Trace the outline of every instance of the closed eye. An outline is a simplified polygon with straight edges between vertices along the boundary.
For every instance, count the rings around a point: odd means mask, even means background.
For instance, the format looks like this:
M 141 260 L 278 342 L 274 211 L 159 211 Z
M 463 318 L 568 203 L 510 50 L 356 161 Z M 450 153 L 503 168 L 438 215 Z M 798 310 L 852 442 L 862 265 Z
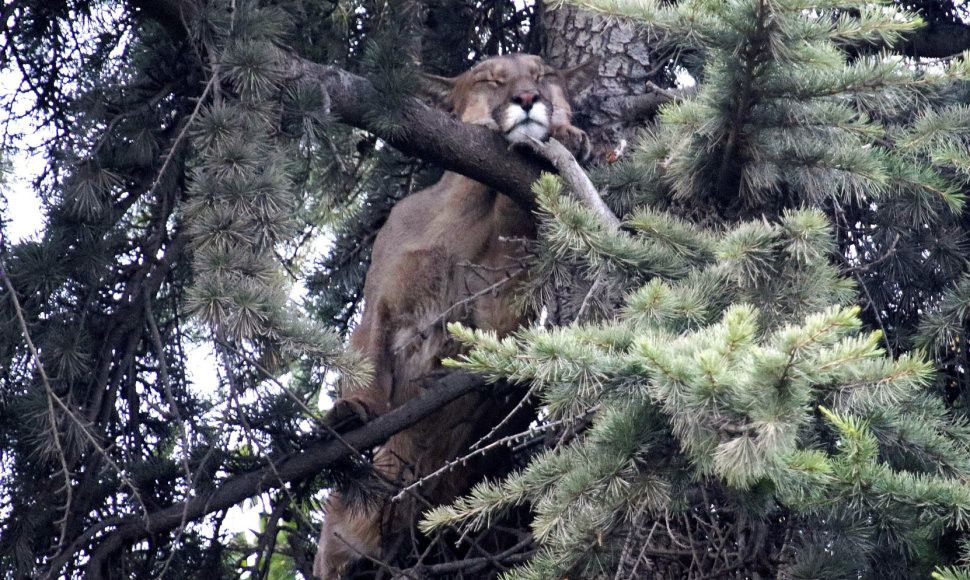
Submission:
M 497 88 L 505 85 L 504 81 L 495 79 L 482 79 L 478 81 L 477 80 L 477 84 L 482 84 L 489 87 Z

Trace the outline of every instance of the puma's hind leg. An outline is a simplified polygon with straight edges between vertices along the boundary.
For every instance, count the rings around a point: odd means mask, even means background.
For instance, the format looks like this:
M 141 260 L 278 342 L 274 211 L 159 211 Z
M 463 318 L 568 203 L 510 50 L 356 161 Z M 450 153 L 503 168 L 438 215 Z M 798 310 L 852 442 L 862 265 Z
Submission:
M 325 520 L 319 541 L 313 569 L 314 575 L 322 580 L 339 580 L 349 567 L 362 558 L 379 556 L 381 540 L 380 533 L 380 517 L 373 507 L 361 505 L 348 505 L 341 494 L 335 493 L 328 498 L 324 511 Z

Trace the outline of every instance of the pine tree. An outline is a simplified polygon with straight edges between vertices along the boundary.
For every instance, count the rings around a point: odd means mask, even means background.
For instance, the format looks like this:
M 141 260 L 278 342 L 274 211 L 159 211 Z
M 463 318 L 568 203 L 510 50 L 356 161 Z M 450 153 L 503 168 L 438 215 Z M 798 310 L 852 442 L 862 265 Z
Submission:
M 256 573 L 273 569 L 281 529 L 294 567 L 308 578 L 319 521 L 319 490 L 356 469 L 354 464 L 283 480 L 275 467 L 320 442 L 316 396 L 336 371 L 366 379 L 367 367 L 342 350 L 341 338 L 353 316 L 371 239 L 395 200 L 430 178 L 427 164 L 407 158 L 361 130 L 337 122 L 329 113 L 326 86 L 291 76 L 292 68 L 320 62 L 338 66 L 370 90 L 368 125 L 391 135 L 400 126 L 394 112 L 413 94 L 415 60 L 447 75 L 466 69 L 471 57 L 521 47 L 535 12 L 501 1 L 423 7 L 419 2 L 336 2 L 110 2 L 26 0 L 3 6 L 3 62 L 22 73 L 24 84 L 4 99 L 7 112 L 29 107 L 28 119 L 48 127 L 50 169 L 38 183 L 48 221 L 40 240 L 2 244 L 0 304 L 6 322 L 0 331 L 0 454 L 0 569 L 9 577 L 236 577 L 241 564 L 227 552 L 223 529 L 226 508 L 210 503 L 230 483 L 266 471 L 258 480 L 279 491 L 266 498 L 273 514 L 256 545 Z M 209 393 L 191 383 L 192 349 L 211 340 L 219 364 L 219 384 Z M 453 29 L 401 52 L 401 40 L 432 19 Z M 311 297 L 305 309 L 291 299 L 293 283 L 308 277 L 332 294 Z M 135 541 L 167 508 L 182 514 L 143 544 Z M 321 240 L 334 236 L 337 248 L 359 246 L 352 256 L 314 257 Z M 25 126 L 5 125 L 5 148 Z M 200 514 L 188 516 L 182 507 L 201 498 Z M 309 275 L 318 259 L 328 268 L 317 277 Z M 479 26 L 465 30 L 469 15 Z M 290 372 L 288 386 L 276 379 Z
M 337 373 L 366 382 L 368 366 L 340 347 L 357 314 L 371 240 L 395 202 L 461 161 L 413 148 L 417 69 L 453 76 L 490 54 L 540 50 L 558 67 L 599 55 L 605 73 L 575 107 L 604 162 L 590 171 L 624 225 L 618 232 L 568 194 L 569 185 L 545 176 L 534 189 L 543 228 L 529 293 L 544 322 L 503 340 L 470 329 L 452 329 L 470 349 L 455 365 L 532 389 L 542 417 L 533 430 L 509 441 L 485 441 L 476 453 L 512 444 L 524 468 L 507 480 L 482 483 L 471 496 L 429 515 L 424 557 L 393 562 L 404 572 L 458 578 L 511 577 L 767 577 L 819 578 L 966 577 L 960 530 L 967 512 L 968 422 L 945 405 L 965 406 L 968 343 L 965 217 L 967 127 L 965 57 L 930 61 L 898 56 L 949 57 L 960 40 L 956 6 L 941 0 L 900 4 L 923 9 L 931 28 L 887 4 L 774 0 L 579 3 L 581 8 L 508 1 L 14 0 L 1 8 L 2 64 L 24 80 L 3 102 L 49 132 L 47 172 L 37 182 L 47 219 L 42 238 L 17 243 L 0 236 L 0 568 L 5 577 L 168 578 L 309 576 L 323 490 L 367 479 L 366 449 L 389 435 L 364 425 L 351 433 L 372 436 L 352 457 L 321 423 L 316 399 Z M 227 529 L 228 508 L 260 493 L 265 511 L 253 542 Z M 220 377 L 211 391 L 193 384 L 191 351 L 212 344 Z M 523 153 L 478 146 L 528 187 L 534 167 Z M 7 151 L 25 125 L 8 123 L 2 147 Z M 514 539 L 510 549 L 488 542 L 503 534 Z
M 925 270 L 950 279 L 964 267 L 951 240 L 928 241 L 926 230 L 938 235 L 957 223 L 964 201 L 965 108 L 951 98 L 969 73 L 964 57 L 927 66 L 888 53 L 857 50 L 870 44 L 892 45 L 919 22 L 887 6 L 859 3 L 737 1 L 660 3 L 588 2 L 583 6 L 639 21 L 657 38 L 692 54 L 697 93 L 662 110 L 657 125 L 649 127 L 628 165 L 603 176 L 605 182 L 622 185 L 613 204 L 627 214 L 623 231 L 608 229 L 589 211 L 563 196 L 560 183 L 549 177 L 536 186 L 544 217 L 541 258 L 546 281 L 555 280 L 557 263 L 579 263 L 623 300 L 563 327 L 527 329 L 506 340 L 458 327 L 451 329 L 473 350 L 453 363 L 455 367 L 533 385 L 549 415 L 537 431 L 568 424 L 576 434 L 540 453 L 517 475 L 478 486 L 470 496 L 428 514 L 424 530 L 455 524 L 472 531 L 485 528 L 511 508 L 529 504 L 540 554 L 505 578 L 768 577 L 803 578 L 923 578 L 945 555 L 944 538 L 965 526 L 970 500 L 967 420 L 950 412 L 929 387 L 935 379 L 931 363 L 919 351 L 908 352 L 915 329 L 901 325 L 891 312 L 912 312 L 909 278 Z M 867 301 L 882 329 L 865 329 L 849 269 L 866 271 L 880 258 L 904 265 L 883 291 L 888 297 Z M 924 334 L 953 340 L 947 326 L 966 319 L 962 284 L 946 296 L 943 309 L 924 325 Z

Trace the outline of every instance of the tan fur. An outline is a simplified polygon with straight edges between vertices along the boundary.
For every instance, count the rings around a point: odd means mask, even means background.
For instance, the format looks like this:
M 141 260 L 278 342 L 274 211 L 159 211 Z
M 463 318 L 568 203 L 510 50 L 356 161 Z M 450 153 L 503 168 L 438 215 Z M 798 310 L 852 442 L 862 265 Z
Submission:
M 459 352 L 444 326 L 453 321 L 505 335 L 528 321 L 514 306 L 514 293 L 523 276 L 524 240 L 535 238 L 534 218 L 506 196 L 466 177 L 448 171 L 436 184 L 398 202 L 376 239 L 364 289 L 365 306 L 362 318 L 352 335 L 350 345 L 371 359 L 376 371 L 371 387 L 341 394 L 336 409 L 352 409 L 364 418 L 376 417 L 409 401 L 422 392 L 424 378 L 441 368 L 440 361 Z M 568 141 L 581 155 L 589 149 L 585 134 L 570 125 L 571 112 L 567 98 L 568 86 L 586 67 L 563 71 L 550 68 L 534 55 L 513 55 L 491 58 L 454 79 L 429 77 L 429 82 L 445 89 L 445 102 L 462 121 L 491 127 L 513 141 L 552 134 Z M 392 438 L 375 452 L 374 465 L 379 474 L 397 484 L 407 484 L 433 471 L 459 455 L 507 414 L 517 402 L 513 397 L 500 398 L 488 393 L 471 393 Z M 414 523 L 427 504 L 412 499 L 369 506 L 350 506 L 335 492 L 327 502 L 314 573 L 324 580 L 337 580 L 349 564 L 365 555 L 380 558 Z M 432 505 L 452 500 L 483 473 L 485 465 L 476 468 L 456 469 L 421 486 L 420 493 Z M 515 127 L 525 114 L 535 119 Z

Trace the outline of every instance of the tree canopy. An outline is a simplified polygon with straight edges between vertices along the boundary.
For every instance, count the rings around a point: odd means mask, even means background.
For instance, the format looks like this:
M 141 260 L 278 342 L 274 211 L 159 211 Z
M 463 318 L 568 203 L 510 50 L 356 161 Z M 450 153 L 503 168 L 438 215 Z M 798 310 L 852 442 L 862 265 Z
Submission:
M 539 578 L 970 578 L 970 422 L 967 417 L 970 326 L 966 195 L 970 178 L 970 32 L 963 3 L 796 0 L 578 1 L 563 5 L 499 0 L 12 0 L 2 7 L 2 72 L 20 83 L 5 96 L 4 156 L 15 161 L 24 132 L 42 129 L 46 169 L 33 184 L 43 204 L 45 229 L 34 239 L 11 240 L 4 233 L 11 205 L 0 208 L 0 567 L 6 578 L 309 578 L 326 490 L 369 496 L 368 450 L 464 393 L 503 381 L 525 391 L 540 416 L 526 433 L 481 443 L 472 454 L 510 446 L 521 467 L 506 479 L 485 481 L 452 505 L 430 508 L 411 549 L 392 562 L 372 562 L 358 577 Z M 541 316 L 508 338 L 457 325 L 449 329 L 467 348 L 427 395 L 368 423 L 334 428 L 321 418 L 336 376 L 365 388 L 372 369 L 343 343 L 361 308 L 361 289 L 374 236 L 396 201 L 434 181 L 446 168 L 500 189 L 536 213 L 541 229 L 523 298 Z M 560 68 L 597 58 L 600 75 L 576 98 L 574 122 L 593 139 L 592 185 L 621 223 L 618 228 L 576 196 L 577 177 L 479 127 L 462 124 L 421 98 L 420 71 L 453 76 L 484 57 L 518 51 L 533 52 Z M 231 508 L 241 505 L 260 512 L 260 528 L 247 535 L 232 526 Z M 193 377 L 199 348 L 211 350 L 218 382 L 208 387 Z

